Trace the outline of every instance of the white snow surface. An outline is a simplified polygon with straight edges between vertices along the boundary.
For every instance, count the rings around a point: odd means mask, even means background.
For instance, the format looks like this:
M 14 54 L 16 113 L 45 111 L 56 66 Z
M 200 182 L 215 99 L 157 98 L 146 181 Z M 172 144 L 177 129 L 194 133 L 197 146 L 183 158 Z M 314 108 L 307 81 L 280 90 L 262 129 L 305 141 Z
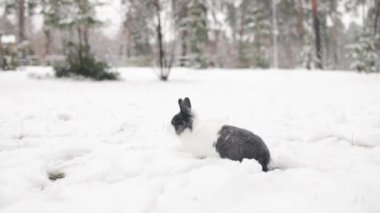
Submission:
M 120 69 L 124 80 L 117 82 L 101 82 L 30 78 L 30 73 L 51 73 L 50 68 L 30 67 L 24 71 L 14 72 L 0 72 L 0 213 L 7 213 L 62 213 L 105 213 L 172 213 L 216 212 L 221 213 L 270 212 L 309 213 L 379 213 L 380 207 L 380 75 L 368 75 L 346 72 L 306 71 L 280 71 L 196 70 L 174 69 L 169 82 L 159 82 L 151 68 L 130 68 Z M 222 120 L 229 124 L 248 129 L 263 138 L 271 152 L 273 170 L 264 174 L 256 160 L 245 160 L 241 163 L 221 158 L 197 158 L 184 150 L 170 123 L 172 116 L 179 111 L 177 100 L 186 96 L 191 98 L 193 108 L 210 121 Z M 64 172 L 66 177 L 53 182 L 48 179 L 48 172 Z

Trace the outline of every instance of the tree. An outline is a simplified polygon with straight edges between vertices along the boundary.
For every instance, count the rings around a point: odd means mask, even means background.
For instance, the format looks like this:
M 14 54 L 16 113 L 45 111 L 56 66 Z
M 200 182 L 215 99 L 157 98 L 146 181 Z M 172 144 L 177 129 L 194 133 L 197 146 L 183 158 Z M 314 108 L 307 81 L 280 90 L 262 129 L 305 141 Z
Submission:
M 337 66 L 338 64 L 338 35 L 339 29 L 338 31 L 339 25 L 339 21 L 337 8 L 338 6 L 338 0 L 334 0 L 332 1 L 333 17 L 333 31 L 332 35 L 333 43 L 333 51 L 334 65 Z
M 318 0 L 312 0 L 312 4 L 313 20 L 313 24 L 315 36 L 315 44 L 317 60 L 316 63 L 316 67 L 319 69 L 323 69 L 322 54 L 321 38 L 320 33 L 320 22 L 318 14 Z
M 91 51 L 89 40 L 89 36 L 90 30 L 101 25 L 101 22 L 95 18 L 95 7 L 101 5 L 100 3 L 96 2 L 93 3 L 88 0 L 64 0 L 60 1 L 48 0 L 43 0 L 44 6 L 42 12 L 44 16 L 45 23 L 52 27 L 62 30 L 67 36 L 64 41 L 64 52 L 66 56 L 66 63 L 63 65 L 55 65 L 55 73 L 57 77 L 83 76 L 97 80 L 114 80 L 118 78 L 117 73 L 107 72 L 108 65 L 105 62 L 97 61 Z
M 172 0 L 173 13 L 173 17 L 174 21 L 176 34 L 178 34 L 180 38 L 181 48 L 181 54 L 180 52 L 181 57 L 180 66 L 186 66 L 189 64 L 185 62 L 188 60 L 188 51 L 189 24 L 190 26 L 189 20 L 189 16 L 190 4 L 192 0 Z
M 305 50 L 309 50 L 307 41 L 308 39 L 309 29 L 306 21 L 308 17 L 305 11 L 304 5 L 302 1 L 298 2 L 293 0 L 283 0 L 278 2 L 278 32 L 280 60 L 280 65 L 283 67 L 288 68 L 296 66 L 299 61 L 298 57 L 303 56 Z
M 155 16 L 154 9 L 150 1 L 126 0 L 121 0 L 121 4 L 123 5 L 124 17 L 122 29 L 123 37 L 122 39 L 126 41 L 124 43 L 127 45 L 125 46 L 128 59 L 129 58 L 134 57 L 141 58 L 145 61 L 150 61 L 152 53 L 152 47 L 150 41 L 154 34 L 154 30 L 151 26 Z
M 15 21 L 17 25 L 17 30 L 18 46 L 18 52 L 19 58 L 21 58 L 23 63 L 28 64 L 27 55 L 32 54 L 32 50 L 28 41 L 28 37 L 30 36 L 30 30 L 32 27 L 32 23 L 31 19 L 35 13 L 37 3 L 36 0 L 19 0 L 15 1 L 9 0 L 3 0 L 0 5 L 4 7 L 4 11 L 3 18 L 7 19 L 6 18 L 13 15 L 16 19 Z
M 269 40 L 271 25 L 270 20 L 271 20 L 269 11 L 272 9 L 271 5 L 266 2 L 255 0 L 245 0 L 238 2 L 232 2 L 226 1 L 225 6 L 228 14 L 226 22 L 227 22 L 232 32 L 232 40 L 236 47 L 237 51 L 237 58 L 238 62 L 237 66 L 243 68 L 257 66 L 255 67 L 268 68 L 269 65 L 268 55 L 266 51 Z
M 370 30 L 366 30 L 357 38 L 357 42 L 350 46 L 349 49 L 351 50 L 350 55 L 353 60 L 352 65 L 351 63 L 351 68 L 356 70 L 359 72 L 364 72 L 368 73 L 373 72 L 378 72 L 380 71 L 377 66 L 378 56 L 376 52 L 375 46 L 375 42 L 373 36 L 372 37 L 370 33 L 367 32 Z
M 207 61 L 205 54 L 205 47 L 208 41 L 208 31 L 207 22 L 208 24 L 207 15 L 207 7 L 204 0 L 192 0 L 189 11 L 189 22 L 188 27 L 189 26 L 188 30 L 190 37 L 189 35 L 190 50 L 194 60 L 193 66 L 197 68 L 205 68 L 208 66 Z
M 58 29 L 57 28 L 59 16 L 57 16 L 56 12 L 61 12 L 59 6 L 60 8 L 60 3 L 57 1 L 44 0 L 40 0 L 40 5 L 42 6 L 42 10 L 41 12 L 44 18 L 43 19 L 43 25 L 42 29 L 45 37 L 44 53 L 45 57 L 51 53 L 52 39 L 52 33 L 54 28 Z
M 376 0 L 375 7 L 373 10 L 374 10 L 374 31 L 375 37 L 377 36 L 379 27 L 380 13 L 380 0 Z
M 154 6 L 156 11 L 155 12 L 155 13 L 157 17 L 157 24 L 156 28 L 157 40 L 159 55 L 160 76 L 160 80 L 167 81 L 168 79 L 169 74 L 170 72 L 171 66 L 172 65 L 167 63 L 165 51 L 163 45 L 163 40 L 162 27 L 161 22 L 162 24 L 161 13 L 161 4 L 160 0 L 154 0 L 153 3 Z

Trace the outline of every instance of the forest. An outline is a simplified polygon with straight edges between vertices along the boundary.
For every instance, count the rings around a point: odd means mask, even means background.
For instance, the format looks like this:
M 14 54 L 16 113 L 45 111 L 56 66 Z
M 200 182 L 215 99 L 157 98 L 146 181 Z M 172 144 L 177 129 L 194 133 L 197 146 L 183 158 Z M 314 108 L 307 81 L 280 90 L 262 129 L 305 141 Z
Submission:
M 0 4 L 0 34 L 14 34 L 17 38 L 17 55 L 23 63 L 47 64 L 58 59 L 70 50 L 71 45 L 75 45 L 82 51 L 89 51 L 112 66 L 158 66 L 162 67 L 181 66 L 196 68 L 274 68 L 293 69 L 298 68 L 336 70 L 356 70 L 362 72 L 379 72 L 379 64 L 377 60 L 380 49 L 380 0 L 274 0 L 270 1 L 250 0 L 129 0 L 112 1 L 88 0 L 2 0 Z M 114 25 L 113 16 L 121 19 L 116 25 L 116 32 L 111 36 L 105 35 L 105 26 Z M 114 7 L 115 14 L 106 20 L 101 19 L 104 14 L 98 11 L 103 7 Z

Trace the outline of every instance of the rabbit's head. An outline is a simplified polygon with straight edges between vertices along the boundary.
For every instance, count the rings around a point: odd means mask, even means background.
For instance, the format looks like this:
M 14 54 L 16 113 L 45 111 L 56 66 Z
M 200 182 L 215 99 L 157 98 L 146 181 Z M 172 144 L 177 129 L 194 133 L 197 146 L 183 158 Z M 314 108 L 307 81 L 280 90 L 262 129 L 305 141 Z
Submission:
M 193 117 L 194 117 L 191 111 L 191 105 L 190 100 L 187 96 L 184 100 L 180 99 L 179 98 L 178 103 L 180 108 L 180 112 L 174 116 L 171 122 L 178 136 L 179 135 L 185 130 L 188 129 L 191 131 L 193 127 Z

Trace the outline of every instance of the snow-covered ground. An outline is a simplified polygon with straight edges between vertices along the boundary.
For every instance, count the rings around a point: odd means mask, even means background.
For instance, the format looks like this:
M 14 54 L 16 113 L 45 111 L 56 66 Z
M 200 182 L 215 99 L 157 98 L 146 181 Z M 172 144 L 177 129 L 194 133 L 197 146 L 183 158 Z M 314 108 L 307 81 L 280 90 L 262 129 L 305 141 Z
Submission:
M 28 77 L 30 73 L 49 72 L 48 68 L 29 68 L 22 72 L 0 72 L 0 212 L 95 213 L 147 213 L 244 212 L 338 213 L 379 213 L 380 207 L 380 75 L 365 75 L 347 72 L 269 71 L 191 71 L 178 69 L 174 70 L 169 82 L 159 82 L 151 69 L 122 69 L 123 82 L 99 82 L 46 79 L 40 80 Z M 263 138 L 271 152 L 273 171 L 263 173 L 255 160 L 245 160 L 241 163 L 217 158 L 198 159 L 184 151 L 170 124 L 171 117 L 179 111 L 177 100 L 186 96 L 191 98 L 193 107 L 198 113 L 211 121 L 221 121 L 251 130 Z M 65 178 L 55 181 L 50 181 L 47 174 L 54 172 L 65 172 Z

